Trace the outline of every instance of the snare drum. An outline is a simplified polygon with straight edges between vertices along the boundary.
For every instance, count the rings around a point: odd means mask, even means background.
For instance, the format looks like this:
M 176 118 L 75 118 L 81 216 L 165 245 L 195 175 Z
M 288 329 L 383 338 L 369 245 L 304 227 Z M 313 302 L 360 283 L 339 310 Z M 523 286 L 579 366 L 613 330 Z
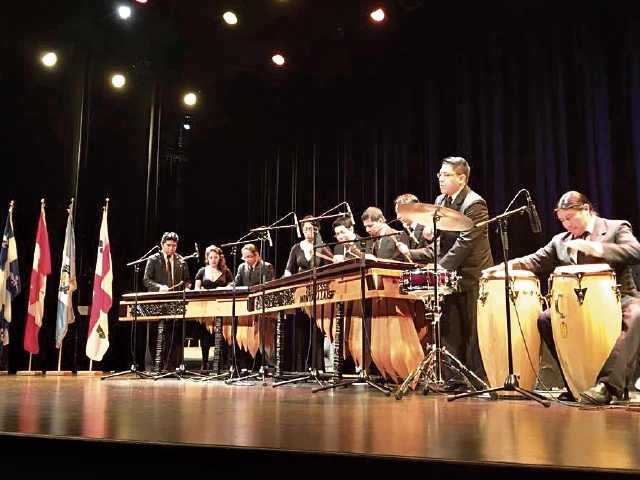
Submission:
M 538 360 L 540 345 L 540 338 L 537 328 L 537 319 L 542 310 L 542 298 L 540 294 L 539 280 L 532 272 L 521 270 L 510 270 L 510 288 L 512 297 L 509 306 L 513 373 L 519 375 L 519 386 L 527 390 L 534 390 L 538 371 Z M 498 387 L 503 385 L 509 374 L 508 348 L 505 291 L 505 272 L 495 272 L 489 275 L 485 274 L 480 278 L 477 314 L 477 327 L 479 347 L 488 382 L 491 387 Z
M 439 268 L 435 271 L 428 268 L 419 268 L 402 272 L 400 276 L 400 293 L 407 294 L 433 296 L 435 292 L 436 283 L 437 285 L 438 295 L 445 295 L 453 293 L 457 290 L 458 279 L 455 272 Z
M 615 271 L 607 264 L 561 266 L 556 268 L 549 278 L 551 321 L 554 340 L 561 367 L 571 392 L 577 398 L 580 392 L 594 385 L 601 369 L 621 331 L 622 314 L 619 289 L 617 283 Z

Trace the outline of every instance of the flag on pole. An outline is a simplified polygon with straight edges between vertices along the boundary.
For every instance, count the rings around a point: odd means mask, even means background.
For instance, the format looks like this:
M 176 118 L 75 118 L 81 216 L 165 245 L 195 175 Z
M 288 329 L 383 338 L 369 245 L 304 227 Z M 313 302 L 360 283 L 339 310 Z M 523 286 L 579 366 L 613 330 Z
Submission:
M 29 302 L 24 340 L 24 349 L 33 354 L 37 354 L 39 350 L 38 334 L 42 323 L 44 308 L 44 300 L 46 291 L 47 277 L 51 272 L 51 265 L 49 241 L 45 218 L 44 201 L 42 199 L 40 217 L 38 225 L 32 270 L 30 282 Z
M 60 275 L 60 282 L 58 292 L 58 303 L 56 327 L 56 348 L 60 348 L 68 329 L 68 325 L 74 323 L 75 319 L 72 300 L 72 293 L 77 289 L 75 261 L 75 240 L 73 220 L 73 198 L 67 213 L 69 213 L 67 222 Z
M 16 241 L 14 235 L 12 218 L 13 206 L 13 201 L 11 201 L 3 236 L 2 247 L 0 251 L 0 333 L 1 340 L 0 345 L 0 352 L 3 345 L 9 344 L 9 336 L 8 325 L 11 321 L 12 316 L 11 303 L 21 290 L 21 285 L 18 262 Z
M 91 360 L 100 361 L 109 347 L 108 330 L 108 313 L 112 305 L 112 268 L 107 223 L 108 200 L 104 208 L 102 221 L 101 225 L 97 259 L 93 285 L 93 296 L 90 314 L 89 331 L 86 346 L 86 354 Z

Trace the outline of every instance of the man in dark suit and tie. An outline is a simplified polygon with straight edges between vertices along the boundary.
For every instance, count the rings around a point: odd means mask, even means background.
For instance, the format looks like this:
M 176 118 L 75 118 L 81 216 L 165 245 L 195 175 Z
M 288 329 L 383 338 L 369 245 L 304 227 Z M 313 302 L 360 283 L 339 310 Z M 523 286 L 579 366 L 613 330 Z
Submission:
M 161 252 L 149 257 L 146 264 L 143 282 L 149 292 L 161 292 L 178 291 L 191 288 L 190 278 L 188 266 L 183 262 L 183 257 L 176 253 L 179 237 L 175 232 L 165 232 L 160 240 Z M 171 325 L 166 319 L 159 322 L 148 322 L 147 337 L 147 353 L 145 357 L 145 364 L 148 371 L 152 370 L 157 373 L 162 369 L 169 371 L 176 369 L 179 365 L 181 357 L 181 326 Z M 173 323 L 178 324 L 182 319 L 174 319 Z M 159 337 L 158 332 L 162 333 Z
M 388 226 L 387 221 L 382 212 L 379 208 L 373 206 L 366 208 L 361 217 L 362 221 L 367 233 L 372 237 L 378 237 L 373 243 L 371 247 L 367 246 L 375 257 L 379 259 L 389 259 L 406 262 L 408 258 L 397 250 L 396 246 L 400 232 L 394 230 Z
M 458 277 L 457 291 L 444 296 L 442 304 L 441 326 L 442 342 L 457 359 L 482 380 L 486 380 L 486 374 L 482 363 L 478 341 L 476 320 L 477 316 L 477 303 L 479 292 L 479 279 L 483 270 L 494 264 L 488 237 L 488 226 L 464 231 L 452 231 L 438 230 L 437 263 L 440 268 L 450 271 L 455 271 Z M 438 177 L 441 194 L 436 198 L 435 203 L 457 211 L 470 218 L 474 225 L 489 219 L 486 201 L 468 186 L 470 167 L 463 157 L 446 157 L 442 161 Z M 407 245 L 399 244 L 398 248 L 403 253 L 408 252 L 415 262 L 426 263 L 434 263 L 435 250 L 432 241 L 426 248 L 408 249 Z M 430 241 L 433 239 L 433 225 L 424 225 L 423 237 Z
M 398 205 L 413 203 L 420 203 L 418 198 L 416 195 L 409 193 L 398 195 L 394 201 L 394 206 L 397 218 L 402 222 L 405 231 L 400 236 L 399 241 L 407 245 L 408 249 L 417 249 L 426 247 L 428 242 L 423 235 L 424 226 L 414 221 L 413 222 L 402 217 L 401 213 L 398 212 Z
M 272 264 L 263 260 L 260 255 L 259 249 L 252 243 L 243 245 L 241 251 L 243 263 L 239 265 L 235 280 L 236 286 L 244 286 L 248 287 L 260 284 L 275 279 L 275 270 Z
M 580 393 L 579 403 L 602 405 L 610 404 L 614 397 L 622 399 L 638 364 L 640 344 L 640 301 L 630 265 L 640 263 L 640 244 L 634 235 L 630 223 L 622 220 L 613 220 L 599 217 L 586 196 L 576 191 L 568 191 L 561 196 L 555 208 L 556 215 L 566 231 L 554 236 L 549 243 L 532 254 L 509 261 L 509 268 L 529 270 L 536 274 L 552 272 L 556 267 L 574 264 L 607 264 L 614 269 L 621 296 L 622 319 L 621 332 L 596 378 L 594 386 Z M 551 354 L 560 366 L 551 325 L 551 313 L 548 308 L 538 318 L 538 329 Z M 563 374 L 567 391 L 560 397 L 564 400 L 574 400 Z M 504 270 L 504 265 L 500 264 L 486 271 Z

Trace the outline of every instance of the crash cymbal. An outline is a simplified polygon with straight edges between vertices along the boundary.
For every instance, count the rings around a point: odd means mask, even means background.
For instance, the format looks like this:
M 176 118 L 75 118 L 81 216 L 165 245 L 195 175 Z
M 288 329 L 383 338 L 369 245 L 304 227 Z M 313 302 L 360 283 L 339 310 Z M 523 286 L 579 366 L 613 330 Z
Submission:
M 474 225 L 473 221 L 468 217 L 458 211 L 439 205 L 420 203 L 397 204 L 398 212 L 402 217 L 426 226 L 433 225 L 435 218 L 437 230 L 454 231 L 466 231 L 472 229 Z

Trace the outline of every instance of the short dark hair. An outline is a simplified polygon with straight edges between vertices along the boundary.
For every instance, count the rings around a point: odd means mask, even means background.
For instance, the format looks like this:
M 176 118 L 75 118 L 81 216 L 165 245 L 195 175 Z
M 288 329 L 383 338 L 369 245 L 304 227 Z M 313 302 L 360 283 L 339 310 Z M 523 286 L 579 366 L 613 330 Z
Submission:
M 378 221 L 386 224 L 386 219 L 383 214 L 381 210 L 377 207 L 371 206 L 366 209 L 361 216 L 361 220 L 370 220 L 373 222 Z
M 409 193 L 399 195 L 394 201 L 395 206 L 396 205 L 403 204 L 416 203 L 420 203 L 418 198 L 416 195 Z
M 178 234 L 174 232 L 164 232 L 161 239 L 161 244 L 164 244 L 166 241 L 171 240 L 175 241 L 177 243 L 179 240 Z
M 561 196 L 556 205 L 555 211 L 562 209 L 574 209 L 578 210 L 582 209 L 584 205 L 589 205 L 590 209 L 593 213 L 596 213 L 591 203 L 587 197 L 583 194 L 577 191 L 568 191 Z
M 470 167 L 467 161 L 462 157 L 446 157 L 442 159 L 442 164 L 447 164 L 451 166 L 453 170 L 456 174 L 464 174 L 468 183 L 470 175 Z
M 356 227 L 350 217 L 346 216 L 340 216 L 335 219 L 332 224 L 332 228 L 334 229 L 340 226 L 343 226 L 348 229 Z

